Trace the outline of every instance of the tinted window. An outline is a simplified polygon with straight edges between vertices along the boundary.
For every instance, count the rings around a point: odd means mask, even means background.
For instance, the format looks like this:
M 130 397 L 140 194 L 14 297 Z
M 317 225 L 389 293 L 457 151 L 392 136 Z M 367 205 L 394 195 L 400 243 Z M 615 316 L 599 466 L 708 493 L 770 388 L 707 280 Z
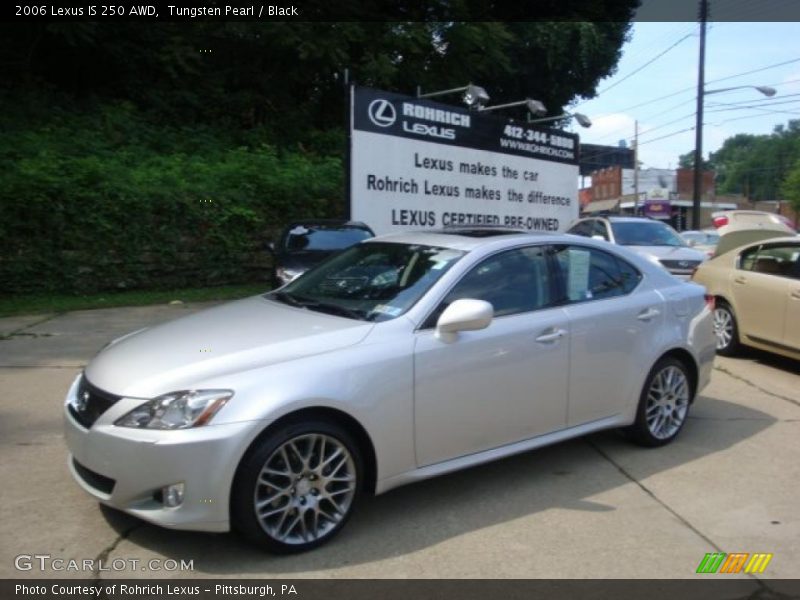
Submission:
M 290 251 L 340 250 L 351 246 L 365 239 L 373 237 L 371 233 L 363 229 L 351 227 L 343 228 L 336 228 L 296 226 L 288 231 L 285 235 L 283 246 L 285 250 Z
M 591 237 L 592 233 L 592 225 L 593 221 L 588 220 L 586 221 L 582 221 L 576 224 L 569 229 L 568 232 L 569 233 L 586 237 Z
M 279 290 L 267 295 L 277 301 L 311 310 L 371 321 L 385 321 L 403 314 L 456 262 L 465 254 L 461 251 L 447 248 L 396 243 L 372 242 L 354 246 L 329 259 Z
M 424 327 L 434 327 L 439 317 L 446 307 L 456 300 L 466 298 L 483 300 L 493 304 L 495 317 L 527 312 L 553 305 L 551 274 L 548 268 L 547 254 L 549 247 L 537 246 L 506 251 L 485 259 L 466 274 L 447 295 L 435 312 L 427 319 Z
M 687 246 L 682 238 L 669 226 L 656 221 L 640 220 L 642 221 L 626 221 L 612 222 L 611 226 L 617 244 L 639 246 Z
M 592 235 L 596 235 L 601 236 L 604 240 L 608 241 L 609 239 L 607 228 L 604 222 L 600 220 L 595 220 L 592 231 Z
M 577 246 L 559 246 L 555 254 L 560 272 L 561 299 L 566 302 L 578 302 L 602 299 L 626 294 L 633 290 L 641 279 L 641 275 L 634 267 L 610 254 L 596 249 Z

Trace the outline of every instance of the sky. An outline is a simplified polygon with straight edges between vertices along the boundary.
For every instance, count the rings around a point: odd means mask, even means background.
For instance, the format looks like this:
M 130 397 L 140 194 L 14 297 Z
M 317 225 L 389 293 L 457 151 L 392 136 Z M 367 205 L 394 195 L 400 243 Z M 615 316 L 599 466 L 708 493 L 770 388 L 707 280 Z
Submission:
M 569 128 L 579 134 L 582 143 L 616 145 L 623 139 L 631 146 L 637 120 L 639 131 L 639 157 L 641 168 L 676 168 L 679 155 L 693 150 L 699 47 L 699 24 L 695 22 L 638 22 L 633 25 L 631 40 L 623 46 L 623 54 L 615 74 L 599 82 L 597 98 L 577 102 L 570 109 L 587 115 L 593 123 L 590 129 L 581 128 L 573 121 Z M 710 22 L 707 27 L 705 72 L 706 86 L 703 145 L 704 157 L 720 148 L 725 139 L 739 133 L 768 134 L 778 125 L 800 117 L 800 22 Z M 711 94 L 713 90 L 745 85 L 774 87 L 777 93 L 770 99 L 754 89 L 748 88 Z

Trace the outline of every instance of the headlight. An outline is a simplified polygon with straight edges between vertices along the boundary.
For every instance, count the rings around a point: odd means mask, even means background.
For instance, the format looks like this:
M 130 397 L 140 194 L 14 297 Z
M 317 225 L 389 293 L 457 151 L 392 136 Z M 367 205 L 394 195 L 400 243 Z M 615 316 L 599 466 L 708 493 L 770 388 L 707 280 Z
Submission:
M 234 394 L 232 390 L 191 390 L 168 393 L 148 401 L 128 413 L 116 421 L 115 425 L 125 427 L 155 429 L 183 429 L 205 425 Z
M 292 281 L 304 273 L 306 271 L 298 269 L 278 268 L 276 272 L 278 279 L 284 284 L 288 283 Z

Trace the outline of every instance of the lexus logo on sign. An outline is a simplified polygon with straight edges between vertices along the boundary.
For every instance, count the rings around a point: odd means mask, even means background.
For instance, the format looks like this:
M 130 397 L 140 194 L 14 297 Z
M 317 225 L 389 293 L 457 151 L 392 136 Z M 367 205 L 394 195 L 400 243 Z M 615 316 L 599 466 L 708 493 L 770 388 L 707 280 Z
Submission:
M 384 99 L 376 99 L 371 102 L 368 107 L 368 114 L 369 118 L 376 126 L 383 127 L 388 127 L 394 124 L 396 120 L 396 112 L 394 106 Z

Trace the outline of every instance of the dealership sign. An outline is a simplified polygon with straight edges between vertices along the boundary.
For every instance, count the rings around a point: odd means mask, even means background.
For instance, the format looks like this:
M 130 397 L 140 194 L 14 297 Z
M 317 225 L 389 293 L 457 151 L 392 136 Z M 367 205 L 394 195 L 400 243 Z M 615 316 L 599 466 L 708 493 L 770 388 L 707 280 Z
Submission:
M 351 96 L 350 198 L 351 218 L 367 223 L 379 234 L 394 231 L 445 227 L 455 225 L 499 225 L 538 231 L 563 231 L 578 214 L 577 188 L 579 143 L 577 135 L 556 130 L 529 126 L 494 116 L 418 98 L 354 86 Z

